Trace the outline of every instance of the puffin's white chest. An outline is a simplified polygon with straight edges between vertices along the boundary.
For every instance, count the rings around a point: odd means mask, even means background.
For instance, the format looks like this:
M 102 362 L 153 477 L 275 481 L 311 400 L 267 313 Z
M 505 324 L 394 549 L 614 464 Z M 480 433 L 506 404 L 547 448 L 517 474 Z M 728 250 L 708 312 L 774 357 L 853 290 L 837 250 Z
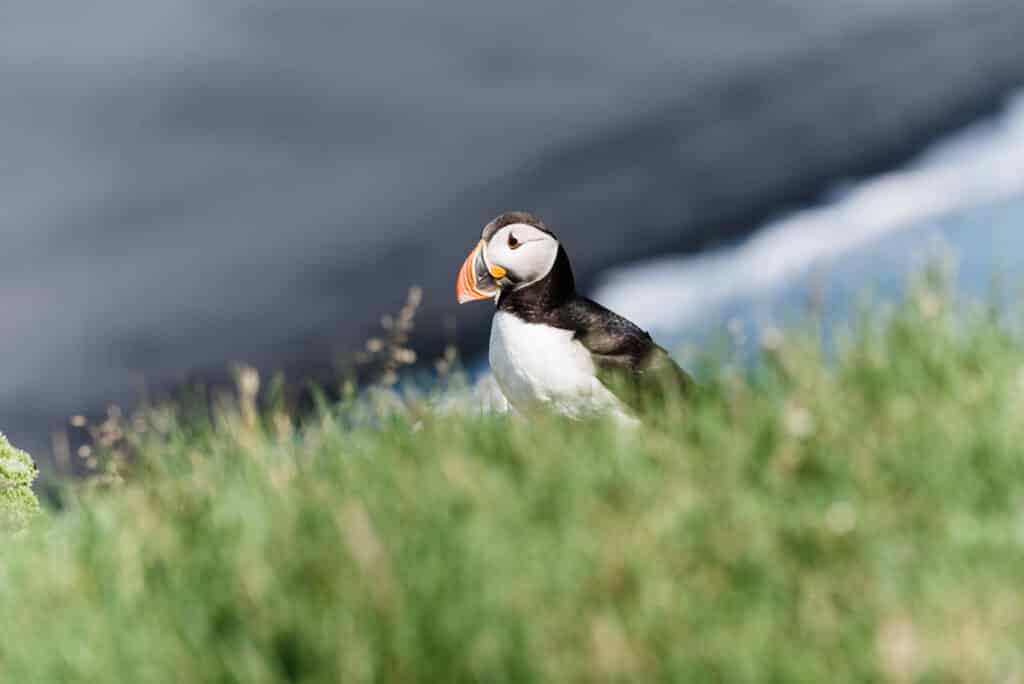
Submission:
M 494 377 L 511 405 L 521 413 L 544 407 L 572 417 L 580 417 L 593 412 L 608 411 L 625 416 L 626 412 L 616 397 L 597 379 L 594 365 L 587 349 L 575 339 L 571 331 L 540 324 L 527 323 L 514 315 L 499 311 L 494 315 L 490 340 L 489 359 Z

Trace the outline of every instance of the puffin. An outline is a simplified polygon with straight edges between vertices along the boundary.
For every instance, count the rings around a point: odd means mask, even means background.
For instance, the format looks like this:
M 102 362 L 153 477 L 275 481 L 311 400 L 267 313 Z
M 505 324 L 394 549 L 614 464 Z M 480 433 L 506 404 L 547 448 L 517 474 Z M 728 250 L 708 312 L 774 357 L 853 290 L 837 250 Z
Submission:
M 574 419 L 609 414 L 623 423 L 633 424 L 649 402 L 671 396 L 686 396 L 692 388 L 692 379 L 648 333 L 630 321 L 578 293 L 567 252 L 556 235 L 531 213 L 518 211 L 501 214 L 484 227 L 481 238 L 462 264 L 455 286 L 458 304 L 491 299 L 497 303 L 491 329 L 488 358 L 494 378 L 511 407 L 521 414 L 545 409 Z

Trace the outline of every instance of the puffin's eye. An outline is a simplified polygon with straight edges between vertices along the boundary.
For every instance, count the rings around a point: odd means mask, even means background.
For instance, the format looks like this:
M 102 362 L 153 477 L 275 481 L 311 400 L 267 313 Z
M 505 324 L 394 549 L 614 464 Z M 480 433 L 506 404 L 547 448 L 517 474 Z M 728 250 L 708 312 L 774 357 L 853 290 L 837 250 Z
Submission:
M 518 240 L 514 235 L 510 233 L 508 239 L 508 244 L 509 248 L 513 249 L 517 249 L 522 244 Z

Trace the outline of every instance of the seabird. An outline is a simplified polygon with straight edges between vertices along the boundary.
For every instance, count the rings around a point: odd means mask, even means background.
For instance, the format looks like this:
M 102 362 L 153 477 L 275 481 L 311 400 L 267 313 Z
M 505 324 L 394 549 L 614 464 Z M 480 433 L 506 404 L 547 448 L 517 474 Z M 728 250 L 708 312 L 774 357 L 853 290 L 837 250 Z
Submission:
M 525 414 L 543 408 L 575 418 L 606 412 L 626 422 L 635 422 L 634 412 L 650 399 L 685 393 L 691 384 L 690 378 L 648 334 L 633 323 L 577 293 L 568 255 L 557 237 L 537 217 L 523 211 L 499 215 L 485 227 L 480 240 L 464 262 L 457 278 L 456 296 L 459 303 L 494 298 L 497 309 L 493 317 L 488 358 L 495 379 L 513 409 Z

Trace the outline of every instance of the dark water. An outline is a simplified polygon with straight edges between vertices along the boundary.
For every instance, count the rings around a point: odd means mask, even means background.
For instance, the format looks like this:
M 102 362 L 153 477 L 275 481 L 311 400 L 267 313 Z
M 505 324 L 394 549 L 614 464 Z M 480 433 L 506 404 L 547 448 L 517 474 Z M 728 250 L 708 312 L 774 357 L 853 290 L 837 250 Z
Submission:
M 8 0 L 0 5 L 0 428 L 29 449 L 45 450 L 51 430 L 73 413 L 99 411 L 109 402 L 131 404 L 144 388 L 160 392 L 188 378 L 219 376 L 234 359 L 318 378 L 375 332 L 380 314 L 398 309 L 410 284 L 425 288 L 415 339 L 426 356 L 455 340 L 471 353 L 484 343 L 486 311 L 455 308 L 451 291 L 454 271 L 485 220 L 508 207 L 539 210 L 571 244 L 582 282 L 592 285 L 601 270 L 627 260 L 700 247 L 742 233 L 779 207 L 800 205 L 841 175 L 881 170 L 945 129 L 985 111 L 1024 76 L 1024 4 L 1003 0 L 825 3 L 797 0 L 759 2 L 509 3 L 445 0 L 422 5 L 384 1 L 240 0 Z

